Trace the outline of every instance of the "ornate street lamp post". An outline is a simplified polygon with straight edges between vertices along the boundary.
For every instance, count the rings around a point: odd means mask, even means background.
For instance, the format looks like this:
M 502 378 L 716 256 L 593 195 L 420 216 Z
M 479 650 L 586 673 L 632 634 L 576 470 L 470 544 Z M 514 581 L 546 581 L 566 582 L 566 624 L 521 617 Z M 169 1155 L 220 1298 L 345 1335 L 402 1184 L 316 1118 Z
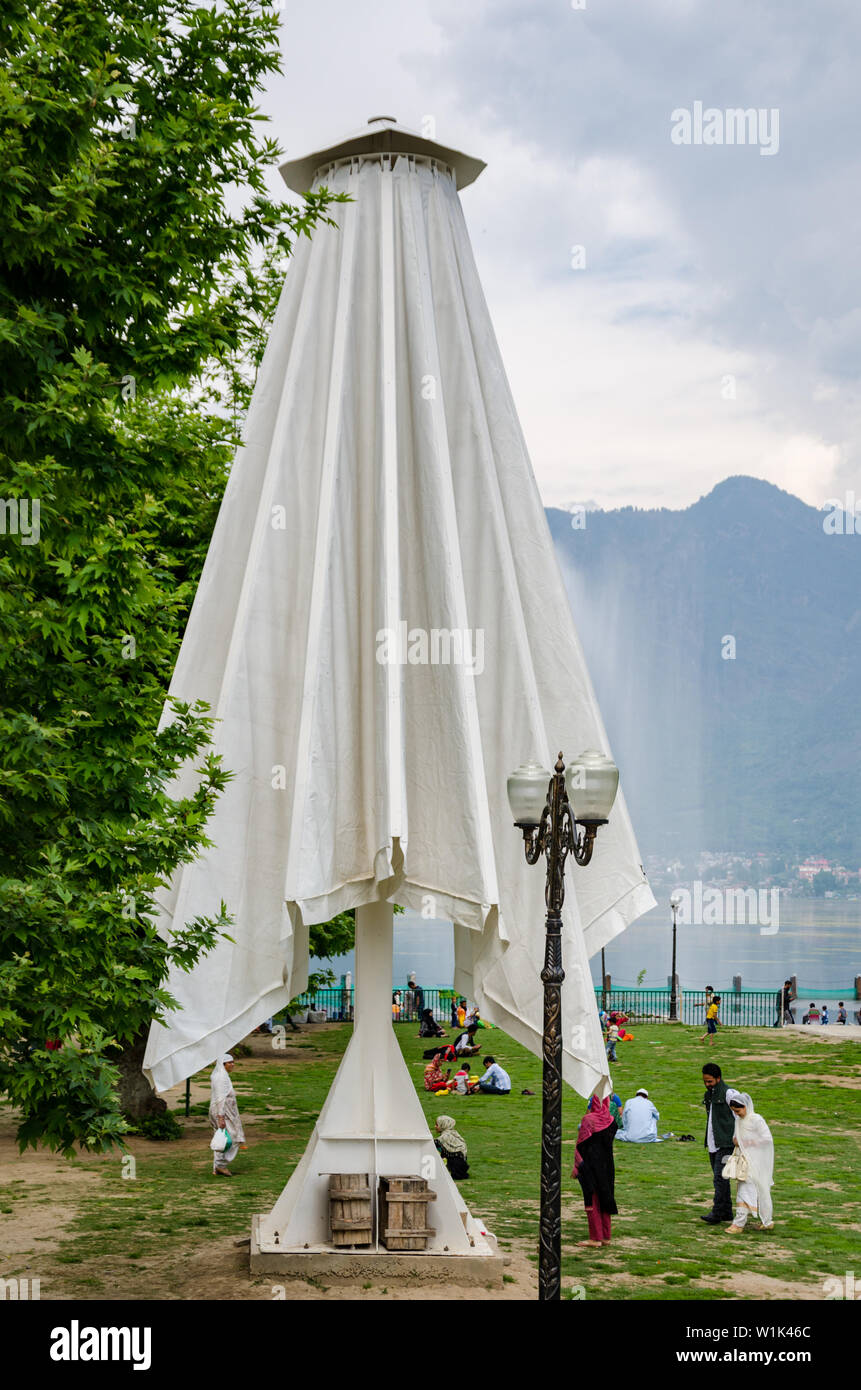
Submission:
M 669 899 L 672 912 L 672 962 L 670 1004 L 669 1017 L 670 1021 L 678 1021 L 678 1004 L 676 984 L 677 975 L 676 968 L 676 946 L 677 916 L 682 900 L 680 893 L 674 893 Z
M 619 773 L 612 760 L 590 749 L 565 768 L 561 751 L 548 786 L 548 773 L 535 763 L 524 764 L 508 780 L 508 796 L 516 826 L 522 831 L 527 862 L 534 865 L 543 854 L 547 861 L 545 896 L 546 908 L 545 962 L 541 975 L 544 988 L 542 1141 L 540 1209 L 539 1300 L 559 1301 L 561 1282 L 562 1045 L 561 988 L 563 981 L 561 938 L 565 862 L 570 852 L 579 866 L 589 864 L 598 827 L 607 823 L 617 790 Z

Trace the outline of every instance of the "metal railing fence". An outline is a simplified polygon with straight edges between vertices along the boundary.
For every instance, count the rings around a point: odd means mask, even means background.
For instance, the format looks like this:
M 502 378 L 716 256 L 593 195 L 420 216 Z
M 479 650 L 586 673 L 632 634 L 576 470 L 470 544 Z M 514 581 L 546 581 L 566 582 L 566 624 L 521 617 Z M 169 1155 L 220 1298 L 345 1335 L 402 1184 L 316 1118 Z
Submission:
M 718 1019 L 722 1026 L 764 1027 L 773 1025 L 778 1018 L 776 990 L 737 990 L 731 989 L 715 991 L 721 998 Z M 626 1013 L 631 1023 L 653 1023 L 670 1021 L 670 989 L 623 989 L 615 988 L 605 991 L 596 986 L 595 993 L 597 1003 L 609 1012 L 616 1011 Z M 681 989 L 677 1001 L 677 1013 L 681 1022 L 691 1025 L 705 1024 L 706 998 L 704 991 Z
M 597 1006 L 627 1014 L 631 1024 L 667 1022 L 670 1018 L 670 989 L 615 988 L 605 991 L 596 986 L 595 993 Z M 724 1026 L 765 1027 L 774 1025 L 777 1017 L 776 990 L 734 990 L 730 988 L 719 992 L 721 998 L 719 1021 Z M 421 1009 L 430 1008 L 435 1020 L 445 1027 L 456 1026 L 452 1019 L 452 1003 L 458 998 L 453 991 L 440 987 L 422 988 L 419 994 L 403 989 L 399 990 L 400 1002 L 393 1002 L 393 1023 L 418 1023 Z M 352 1019 L 355 1002 L 355 989 L 335 985 L 298 996 L 299 1012 L 312 1011 L 324 1014 L 327 1021 L 348 1021 Z M 681 1022 L 694 1026 L 704 1024 L 706 1005 L 704 990 L 683 990 L 678 993 L 677 1010 Z
M 444 1026 L 452 1026 L 452 1003 L 457 997 L 454 991 L 439 986 L 414 992 L 404 988 L 393 992 L 392 1016 L 394 1022 L 418 1023 L 422 1010 L 430 1008 L 435 1020 Z M 355 989 L 335 985 L 304 993 L 298 997 L 299 1012 L 308 1010 L 325 1013 L 327 1021 L 348 1021 L 352 1019 L 355 1002 Z M 394 994 L 399 995 L 399 1004 L 394 1001 Z

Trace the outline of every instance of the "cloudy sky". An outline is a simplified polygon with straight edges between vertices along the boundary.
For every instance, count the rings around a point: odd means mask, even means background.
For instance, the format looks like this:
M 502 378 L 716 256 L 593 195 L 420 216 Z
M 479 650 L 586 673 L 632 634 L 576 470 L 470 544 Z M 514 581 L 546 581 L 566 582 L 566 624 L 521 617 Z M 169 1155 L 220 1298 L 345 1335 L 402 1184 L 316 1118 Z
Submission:
M 861 497 L 859 446 L 861 353 L 859 121 L 861 9 L 856 0 L 722 0 L 372 0 L 283 0 L 285 75 L 270 86 L 265 107 L 290 158 L 326 145 L 384 113 L 415 129 L 433 116 L 438 140 L 487 160 L 488 168 L 461 196 L 480 271 L 544 502 L 685 507 L 729 474 L 744 473 L 767 479 L 818 506 L 852 488 Z M 721 114 L 705 120 L 714 138 L 730 108 L 763 110 L 756 143 L 695 143 L 696 102 Z M 681 129 L 680 109 L 691 113 L 691 144 L 675 143 Z

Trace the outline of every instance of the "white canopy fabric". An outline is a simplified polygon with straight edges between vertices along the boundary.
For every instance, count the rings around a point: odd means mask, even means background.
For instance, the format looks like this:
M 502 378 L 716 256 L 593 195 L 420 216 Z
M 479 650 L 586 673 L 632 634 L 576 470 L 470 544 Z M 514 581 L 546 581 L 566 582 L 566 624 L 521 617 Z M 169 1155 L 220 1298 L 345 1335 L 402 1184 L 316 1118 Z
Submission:
M 376 154 L 330 168 L 324 182 L 354 200 L 336 209 L 338 223 L 298 242 L 255 390 L 242 448 L 234 463 L 171 685 L 171 697 L 208 700 L 218 718 L 213 744 L 233 774 L 207 830 L 214 846 L 178 873 L 162 905 L 161 932 L 226 903 L 235 920 L 231 935 L 189 973 L 173 971 L 167 985 L 182 1007 L 151 1029 L 144 1070 L 161 1091 L 210 1061 L 306 986 L 308 925 L 360 904 L 386 899 L 456 923 L 456 987 L 475 998 L 484 1016 L 541 1053 L 545 866 L 528 867 L 507 801 L 506 777 L 519 763 L 608 746 L 476 270 L 453 175 L 429 159 Z M 587 868 L 568 867 L 564 938 L 565 1076 L 584 1096 L 607 1088 L 607 1069 L 586 958 L 654 904 L 621 794 Z

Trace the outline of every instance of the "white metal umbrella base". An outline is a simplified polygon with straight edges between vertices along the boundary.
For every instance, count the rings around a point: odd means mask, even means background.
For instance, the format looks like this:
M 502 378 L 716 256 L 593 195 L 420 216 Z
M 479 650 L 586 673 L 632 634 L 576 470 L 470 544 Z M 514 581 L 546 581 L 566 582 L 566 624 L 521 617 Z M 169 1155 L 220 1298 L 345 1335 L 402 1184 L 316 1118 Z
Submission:
M 388 902 L 358 908 L 356 934 L 356 1018 L 354 1031 L 304 1155 L 271 1212 L 254 1218 L 252 1237 L 252 1270 L 284 1269 L 307 1256 L 308 1265 L 323 1258 L 327 1275 L 354 1262 L 363 1269 L 369 1260 L 406 1271 L 409 1267 L 431 1271 L 439 1257 L 459 1257 L 485 1270 L 484 1279 L 501 1278 L 502 1260 L 497 1254 L 496 1238 L 469 1211 L 436 1148 L 412 1081 L 393 1033 L 391 1018 L 391 974 L 394 908 Z M 429 1224 L 433 1229 L 425 1252 L 392 1252 L 382 1246 L 374 1219 L 374 1245 L 353 1252 L 331 1245 L 329 1226 L 329 1179 L 332 1174 L 368 1173 L 373 1195 L 381 1176 L 416 1176 L 425 1178 L 436 1197 L 429 1205 Z M 486 1103 L 480 1099 L 454 1098 L 454 1107 Z

